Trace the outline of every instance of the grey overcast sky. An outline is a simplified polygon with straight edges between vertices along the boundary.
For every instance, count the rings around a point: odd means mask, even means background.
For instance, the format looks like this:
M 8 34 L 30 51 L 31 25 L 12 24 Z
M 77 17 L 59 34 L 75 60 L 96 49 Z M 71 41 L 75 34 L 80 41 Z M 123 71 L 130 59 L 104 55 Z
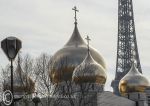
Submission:
M 84 39 L 88 33 L 92 40 L 91 45 L 97 49 L 101 53 L 105 60 L 107 64 L 108 72 L 107 70 L 108 77 L 106 86 L 106 90 L 112 90 L 110 86 L 110 81 L 114 78 L 115 70 L 116 59 L 117 29 L 117 8 L 118 8 L 117 4 L 118 0 L 0 0 L 0 41 L 5 38 L 9 36 L 15 36 L 22 40 L 23 44 L 22 53 L 24 54 L 28 53 L 35 57 L 39 55 L 43 52 L 45 52 L 52 55 L 58 50 L 67 42 L 71 35 L 73 31 L 74 25 L 74 13 L 72 10 L 75 4 L 77 6 L 80 12 L 78 14 L 78 27 L 81 34 Z M 150 0 L 133 0 L 135 17 L 136 29 L 138 45 L 140 57 L 144 75 L 148 78 L 150 78 L 150 42 L 150 26 L 149 28 L 150 22 Z M 8 62 L 8 61 L 2 50 L 0 50 L 0 67 L 4 67 Z

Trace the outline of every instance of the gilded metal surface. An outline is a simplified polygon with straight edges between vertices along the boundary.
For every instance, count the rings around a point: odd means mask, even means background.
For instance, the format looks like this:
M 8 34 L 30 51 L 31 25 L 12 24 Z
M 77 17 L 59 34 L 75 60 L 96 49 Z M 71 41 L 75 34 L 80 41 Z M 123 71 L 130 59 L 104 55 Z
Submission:
M 73 78 L 72 78 L 75 83 L 84 83 L 89 82 L 94 83 L 105 84 L 107 77 L 106 72 L 105 74 L 105 69 L 100 65 L 92 58 L 90 52 L 85 59 L 80 65 L 76 67 L 73 73 Z
M 67 80 L 71 80 L 70 78 L 72 77 L 72 73 L 75 67 L 79 65 L 80 64 L 82 63 L 85 58 L 87 53 L 87 46 L 86 44 L 80 35 L 80 34 L 77 27 L 77 22 L 75 25 L 74 31 L 70 39 L 63 48 L 56 52 L 53 57 L 53 67 L 51 71 L 50 69 L 50 76 L 52 81 L 58 80 L 56 82 L 61 80 L 61 81 L 65 80 L 62 75 L 64 74 L 61 74 L 61 76 L 60 73 L 64 73 L 67 75 Z M 90 48 L 92 57 L 104 68 L 106 68 L 105 63 L 103 58 L 97 51 L 97 50 L 91 47 Z M 59 74 L 61 78 L 57 79 L 58 76 Z M 63 72 L 60 71 L 63 70 Z M 55 77 L 56 75 L 57 77 Z
M 135 63 L 130 70 L 121 80 L 119 84 L 119 89 L 121 94 L 124 95 L 127 93 L 136 92 L 144 92 L 145 89 L 150 86 L 150 83 L 147 78 L 146 78 L 139 72 L 135 66 Z
M 12 80 L 14 80 L 13 84 L 14 88 L 14 93 L 22 92 L 23 93 L 29 93 L 29 94 L 34 92 L 35 88 L 35 84 L 31 78 L 29 77 L 24 73 L 23 72 L 20 65 L 18 64 L 17 68 L 14 73 L 14 79 Z M 11 84 L 10 78 L 8 79 L 4 82 L 4 90 L 8 90 L 9 88 L 9 91 L 11 87 L 10 83 Z
M 71 67 L 65 66 L 67 67 L 63 67 L 57 70 L 54 69 L 50 71 L 50 77 L 52 82 L 54 83 L 58 83 L 62 81 L 66 81 L 70 80 L 70 82 L 72 78 L 72 74 L 75 67 Z

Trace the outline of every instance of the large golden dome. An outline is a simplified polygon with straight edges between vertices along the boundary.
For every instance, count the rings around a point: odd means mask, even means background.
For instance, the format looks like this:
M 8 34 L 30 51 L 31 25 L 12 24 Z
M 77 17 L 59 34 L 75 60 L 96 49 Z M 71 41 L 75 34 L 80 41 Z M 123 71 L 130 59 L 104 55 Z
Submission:
M 104 85 L 106 81 L 107 77 L 106 72 L 105 74 L 105 69 L 93 59 L 90 53 L 89 52 L 85 59 L 81 64 L 76 67 L 73 73 L 72 79 L 75 83 L 79 84 L 84 83 L 97 83 L 102 84 Z
M 34 92 L 35 88 L 35 84 L 31 78 L 29 77 L 23 72 L 21 67 L 19 63 L 14 73 L 13 82 L 14 93 L 15 95 L 20 94 L 28 93 L 29 94 Z M 4 92 L 6 90 L 10 90 L 11 88 L 11 83 L 10 76 L 9 78 L 5 80 L 4 85 Z
M 77 23 L 75 23 L 75 27 L 72 35 L 70 39 L 63 48 L 56 52 L 53 57 L 53 66 L 51 70 L 50 71 L 50 76 L 51 80 L 53 83 L 57 83 L 63 81 L 71 80 L 72 79 L 72 75 L 74 68 L 80 64 L 85 59 L 87 52 L 87 46 L 86 44 L 82 38 L 79 32 L 77 27 Z M 104 69 L 106 68 L 104 60 L 101 55 L 97 52 L 97 50 L 92 47 L 90 47 L 91 53 L 92 56 L 97 63 L 101 65 Z
M 144 92 L 145 89 L 150 86 L 150 83 L 147 78 L 144 77 L 137 69 L 135 65 L 135 64 L 134 62 L 129 72 L 120 80 L 119 87 L 120 93 L 123 95 L 125 95 L 129 93 L 136 92 Z

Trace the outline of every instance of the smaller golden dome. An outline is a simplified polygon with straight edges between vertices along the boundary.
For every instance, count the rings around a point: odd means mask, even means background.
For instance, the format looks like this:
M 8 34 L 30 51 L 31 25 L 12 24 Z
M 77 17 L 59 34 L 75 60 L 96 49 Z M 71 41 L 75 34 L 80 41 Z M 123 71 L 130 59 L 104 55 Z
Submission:
M 150 83 L 147 78 L 143 77 L 145 76 L 141 74 L 138 70 L 135 65 L 135 64 L 134 62 L 130 70 L 120 81 L 119 86 L 119 90 L 122 95 L 125 95 L 129 93 L 136 92 L 144 92 L 146 88 L 150 86 Z
M 85 59 L 81 64 L 76 67 L 73 73 L 72 79 L 74 82 L 79 84 L 80 83 L 94 83 L 105 84 L 107 77 L 105 71 L 105 69 L 93 59 L 90 53 L 89 52 Z
M 16 94 L 22 94 L 26 93 L 30 94 L 34 92 L 35 88 L 35 84 L 31 78 L 29 77 L 23 72 L 21 67 L 19 63 L 14 73 L 13 82 L 14 94 L 18 95 Z M 4 85 L 4 92 L 6 90 L 10 90 L 11 88 L 11 83 L 10 76 L 9 78 L 5 80 Z

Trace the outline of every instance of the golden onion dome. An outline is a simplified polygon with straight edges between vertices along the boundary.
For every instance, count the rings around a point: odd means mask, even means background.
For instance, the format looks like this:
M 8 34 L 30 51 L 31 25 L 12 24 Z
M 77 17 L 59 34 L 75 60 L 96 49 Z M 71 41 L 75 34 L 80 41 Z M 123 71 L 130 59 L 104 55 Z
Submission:
M 72 75 L 74 68 L 80 64 L 85 59 L 87 52 L 87 46 L 85 42 L 81 36 L 79 32 L 77 27 L 77 23 L 75 23 L 75 27 L 72 35 L 70 39 L 63 48 L 56 52 L 53 57 L 53 65 L 51 70 L 50 71 L 50 77 L 52 82 L 55 83 L 61 82 L 63 81 L 72 80 Z M 104 60 L 101 55 L 97 52 L 97 50 L 92 47 L 90 47 L 92 57 L 93 57 L 95 61 L 99 64 L 105 69 L 106 67 Z
M 21 67 L 19 63 L 14 73 L 13 79 L 13 83 L 14 93 L 15 95 L 19 94 L 23 94 L 27 93 L 30 94 L 34 92 L 35 88 L 35 84 L 31 78 L 29 77 L 23 72 Z M 4 92 L 6 90 L 10 90 L 11 88 L 11 82 L 10 77 L 4 81 Z
M 125 95 L 129 93 L 136 92 L 144 92 L 146 88 L 150 86 L 150 83 L 146 77 L 139 72 L 135 65 L 135 64 L 134 62 L 130 70 L 120 81 L 119 86 L 119 90 L 122 95 Z
M 89 52 L 85 59 L 81 64 L 76 67 L 73 73 L 72 79 L 75 83 L 79 84 L 84 83 L 97 83 L 102 84 L 104 85 L 106 81 L 107 77 L 106 72 L 105 74 L 105 69 L 93 59 L 90 53 L 91 52 Z

